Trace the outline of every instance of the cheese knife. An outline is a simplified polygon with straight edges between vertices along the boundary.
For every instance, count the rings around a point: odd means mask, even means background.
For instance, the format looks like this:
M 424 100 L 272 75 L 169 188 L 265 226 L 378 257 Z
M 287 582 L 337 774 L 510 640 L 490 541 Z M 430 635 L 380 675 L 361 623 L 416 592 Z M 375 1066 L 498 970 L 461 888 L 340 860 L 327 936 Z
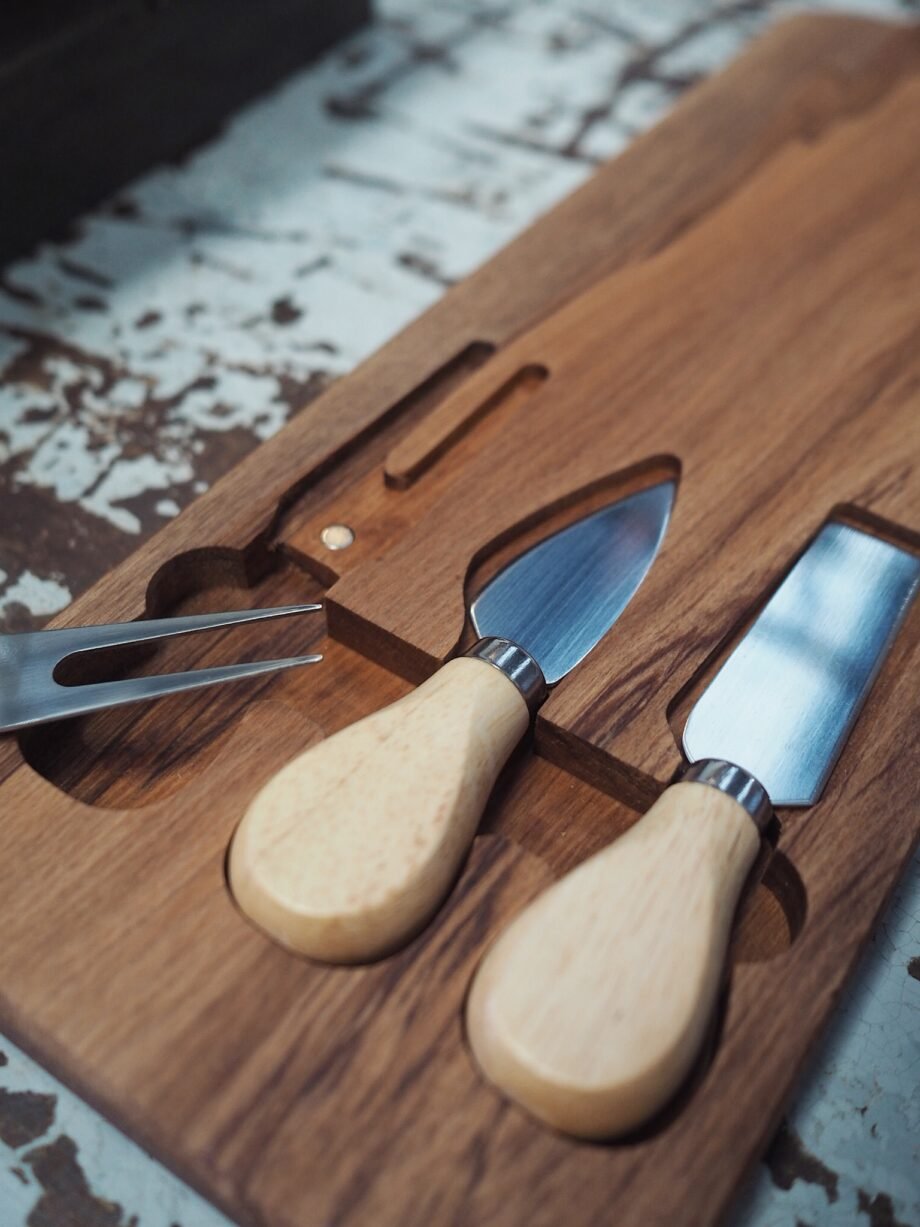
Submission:
M 920 558 L 859 529 L 832 521 L 812 541 L 693 708 L 681 739 L 689 767 L 628 832 L 552 885 L 513 920 L 486 954 L 474 977 L 467 1004 L 467 1029 L 473 1053 L 485 1076 L 538 1118 L 567 1133 L 590 1138 L 618 1136 L 643 1124 L 668 1102 L 686 1078 L 702 1046 L 719 990 L 737 901 L 775 806 L 810 806 L 820 795 L 919 585 Z
M 447 893 L 468 850 L 495 779 L 550 688 L 579 663 L 615 622 L 644 578 L 659 549 L 674 500 L 675 482 L 668 480 L 614 501 L 537 543 L 494 576 L 471 605 L 471 620 L 480 640 L 464 655 L 450 660 L 412 693 L 305 751 L 265 785 L 248 808 L 234 836 L 228 862 L 229 884 L 242 911 L 286 947 L 322 961 L 361 962 L 385 955 L 409 940 L 431 917 Z

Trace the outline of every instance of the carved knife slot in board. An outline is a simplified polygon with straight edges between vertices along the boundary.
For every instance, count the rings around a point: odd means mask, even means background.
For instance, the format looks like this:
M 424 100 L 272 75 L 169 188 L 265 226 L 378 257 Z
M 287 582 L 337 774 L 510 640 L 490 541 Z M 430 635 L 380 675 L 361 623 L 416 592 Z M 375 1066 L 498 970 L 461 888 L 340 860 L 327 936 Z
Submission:
M 900 531 L 917 528 L 919 166 L 914 155 L 920 50 L 917 34 L 850 19 L 810 18 L 779 29 L 349 377 L 332 389 L 58 620 L 85 623 L 194 609 L 291 603 L 327 592 L 331 634 L 293 619 L 271 630 L 270 654 L 319 646 L 323 666 L 30 733 L 0 742 L 1 1025 L 242 1223 L 286 1227 L 322 1220 L 353 1227 L 593 1222 L 614 1210 L 623 1227 L 712 1224 L 769 1136 L 794 1078 L 916 837 L 914 769 L 902 744 L 915 704 L 918 615 L 905 624 L 821 804 L 792 813 L 736 925 L 731 984 L 712 1050 L 670 1115 L 624 1146 L 579 1146 L 510 1109 L 477 1075 L 464 1045 L 460 1010 L 470 973 L 486 943 L 537 890 L 627 829 L 670 779 L 679 758 L 669 718 L 826 517 L 843 503 Z M 615 630 L 553 694 L 526 744 L 497 782 L 473 852 L 438 919 L 401 954 L 372 968 L 322 969 L 279 949 L 236 912 L 222 872 L 227 841 L 257 786 L 297 751 L 399 697 L 458 646 L 466 600 L 509 555 L 612 491 L 679 475 L 679 492 L 662 553 Z M 255 655 L 269 646 L 252 628 L 228 640 L 178 641 L 174 667 Z M 336 553 L 318 545 L 320 529 L 338 521 L 355 528 L 355 545 Z

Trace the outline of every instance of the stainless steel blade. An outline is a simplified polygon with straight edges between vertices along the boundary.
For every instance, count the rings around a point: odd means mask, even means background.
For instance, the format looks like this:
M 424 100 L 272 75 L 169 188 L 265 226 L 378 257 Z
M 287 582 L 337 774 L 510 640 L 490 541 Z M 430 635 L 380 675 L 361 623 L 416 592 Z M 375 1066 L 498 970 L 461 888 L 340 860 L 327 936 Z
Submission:
M 827 524 L 790 572 L 692 710 L 683 732 L 683 747 L 689 762 L 710 758 L 726 759 L 754 775 L 765 787 L 774 805 L 810 805 L 819 797 L 920 584 L 920 558 L 846 524 Z
M 479 635 L 511 639 L 537 660 L 549 685 L 558 681 L 585 657 L 621 614 L 647 573 L 657 553 L 667 525 L 675 493 L 675 482 L 666 481 L 610 504 L 538 543 L 498 572 L 471 606 L 472 621 Z

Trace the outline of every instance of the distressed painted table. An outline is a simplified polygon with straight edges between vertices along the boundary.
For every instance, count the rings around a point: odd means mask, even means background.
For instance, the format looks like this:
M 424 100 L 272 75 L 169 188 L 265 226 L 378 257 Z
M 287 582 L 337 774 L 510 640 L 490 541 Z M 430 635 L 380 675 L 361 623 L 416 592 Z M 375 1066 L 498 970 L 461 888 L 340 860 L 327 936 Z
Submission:
M 380 22 L 236 117 L 219 139 L 175 166 L 157 169 L 76 225 L 71 234 L 0 273 L 0 629 L 21 630 L 39 626 L 339 375 L 348 370 L 662 114 L 682 89 L 719 67 L 769 22 L 793 9 L 779 0 L 662 0 L 652 5 L 621 0 L 379 0 Z M 734 1227 L 920 1227 L 920 865 L 918 858 L 896 896 L 778 1137 L 734 1215 Z M 0 1227 L 218 1227 L 221 1217 L 0 1036 Z M 876 16 L 907 17 L 920 11 L 918 0 L 866 0 L 849 8 Z

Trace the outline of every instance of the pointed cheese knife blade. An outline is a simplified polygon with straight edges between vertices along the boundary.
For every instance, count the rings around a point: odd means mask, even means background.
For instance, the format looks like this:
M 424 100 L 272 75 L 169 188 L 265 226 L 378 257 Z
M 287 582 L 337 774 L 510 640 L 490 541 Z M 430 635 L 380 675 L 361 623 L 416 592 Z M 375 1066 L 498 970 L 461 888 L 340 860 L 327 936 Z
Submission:
M 471 607 L 471 619 L 479 636 L 506 638 L 522 647 L 537 661 L 548 686 L 557 682 L 582 660 L 617 620 L 650 569 L 665 533 L 674 496 L 674 483 L 668 480 L 603 508 L 536 544 L 497 573 Z
M 825 526 L 786 577 L 696 704 L 684 730 L 683 744 L 692 766 L 625 835 L 561 879 L 520 914 L 487 954 L 474 979 L 467 1006 L 468 1036 L 485 1075 L 536 1116 L 576 1136 L 607 1137 L 631 1131 L 659 1111 L 684 1081 L 695 1061 L 712 1016 L 737 900 L 760 848 L 760 835 L 775 805 L 808 805 L 817 801 L 920 584 L 920 558 L 853 527 L 834 522 Z
M 551 686 L 577 665 L 613 624 L 647 574 L 664 536 L 676 488 L 669 480 L 616 501 L 536 544 L 494 576 L 473 604 L 470 615 L 480 639 L 465 655 L 450 661 L 419 688 L 395 704 L 336 734 L 287 765 L 255 798 L 234 835 L 228 863 L 230 886 L 239 905 L 257 924 L 291 949 L 330 962 L 364 961 L 388 953 L 412 937 L 434 913 L 453 882 L 471 842 L 496 777 Z

